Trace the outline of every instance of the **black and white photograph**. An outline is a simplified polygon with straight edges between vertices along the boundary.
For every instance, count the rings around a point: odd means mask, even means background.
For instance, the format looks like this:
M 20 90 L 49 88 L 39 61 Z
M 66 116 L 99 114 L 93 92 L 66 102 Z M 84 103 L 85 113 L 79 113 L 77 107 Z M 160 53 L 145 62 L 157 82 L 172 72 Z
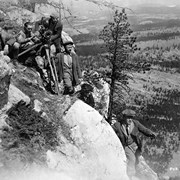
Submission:
M 0 180 L 180 180 L 180 0 L 175 0 L 0 0 Z

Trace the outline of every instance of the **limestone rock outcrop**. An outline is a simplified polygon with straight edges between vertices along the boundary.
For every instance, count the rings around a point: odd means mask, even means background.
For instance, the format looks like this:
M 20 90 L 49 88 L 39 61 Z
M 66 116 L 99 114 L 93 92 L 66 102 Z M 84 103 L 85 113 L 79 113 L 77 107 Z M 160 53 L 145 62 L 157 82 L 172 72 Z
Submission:
M 8 100 L 8 93 L 10 82 L 11 74 L 11 72 L 12 74 L 11 69 L 3 59 L 1 59 L 0 62 L 0 103 L 1 101 L 0 105 L 0 109 L 3 108 L 4 105 L 7 104 Z
M 47 151 L 47 155 L 48 163 L 49 167 L 57 170 L 58 171 L 62 171 L 72 175 L 75 179 L 90 180 L 116 180 L 120 179 L 124 180 L 128 179 L 126 172 L 126 166 L 125 162 L 126 160 L 123 148 L 119 140 L 110 126 L 96 110 L 79 100 L 78 99 L 68 111 L 66 115 L 64 116 L 64 120 L 67 124 L 69 128 L 69 140 L 65 139 L 59 131 L 59 138 L 62 143 L 61 144 L 56 152 Z
M 18 103 L 18 102 L 22 100 L 23 101 L 27 103 L 25 104 L 29 104 L 30 102 L 30 98 L 21 91 L 16 87 L 14 85 L 10 84 L 8 94 L 8 99 L 9 103 L 13 105 Z

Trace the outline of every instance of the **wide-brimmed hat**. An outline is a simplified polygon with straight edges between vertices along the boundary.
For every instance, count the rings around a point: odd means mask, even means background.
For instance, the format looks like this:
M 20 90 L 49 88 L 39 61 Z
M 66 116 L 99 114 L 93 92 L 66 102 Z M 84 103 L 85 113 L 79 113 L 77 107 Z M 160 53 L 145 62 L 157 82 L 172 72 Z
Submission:
M 64 47 L 66 45 L 71 45 L 75 44 L 71 41 L 67 41 L 63 42 Z
M 50 14 L 50 17 L 54 18 L 58 18 L 59 16 L 57 13 L 53 12 Z
M 134 117 L 136 114 L 136 112 L 130 109 L 126 109 L 122 111 L 123 116 L 130 117 Z

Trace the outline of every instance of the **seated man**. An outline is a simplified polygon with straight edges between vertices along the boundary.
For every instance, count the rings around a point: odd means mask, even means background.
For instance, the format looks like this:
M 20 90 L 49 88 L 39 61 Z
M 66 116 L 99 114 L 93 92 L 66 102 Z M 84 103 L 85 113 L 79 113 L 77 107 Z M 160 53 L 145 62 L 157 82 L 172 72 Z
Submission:
M 33 35 L 32 30 L 32 23 L 28 22 L 27 21 L 24 25 L 24 30 L 19 32 L 19 33 L 8 41 L 6 43 L 4 50 L 4 54 L 9 55 L 12 59 L 13 57 L 13 62 L 16 63 L 17 61 L 18 60 L 22 61 L 25 60 L 24 64 L 27 65 L 31 66 L 33 61 L 34 56 L 36 52 L 35 50 L 31 50 L 31 51 L 25 54 L 18 59 L 18 56 L 19 53 L 24 51 L 31 47 L 31 46 L 35 44 L 35 41 L 37 41 L 36 37 Z
M 18 45 L 19 43 L 19 48 L 18 53 L 21 52 L 22 52 L 28 49 L 34 45 L 39 39 L 32 33 L 33 25 L 31 22 L 26 22 L 24 25 L 24 30 L 19 32 L 19 33 L 16 38 L 17 40 Z M 36 49 L 34 49 L 30 51 L 23 55 L 18 59 L 21 61 L 23 61 L 24 64 L 28 66 L 32 66 L 33 65 L 36 52 Z M 25 58 L 25 62 L 24 60 Z
M 70 95 L 74 93 L 75 91 L 74 87 L 80 83 L 82 76 L 82 75 L 81 71 L 77 54 L 71 51 L 73 48 L 73 43 L 68 41 L 69 42 L 64 43 L 64 47 L 65 51 L 62 53 L 58 53 L 56 57 L 56 64 L 58 76 L 59 83 L 60 82 L 63 80 L 64 86 L 64 94 L 68 94 Z
M 9 55 L 9 45 L 8 47 L 7 42 L 9 42 L 12 38 L 14 43 L 15 41 L 13 29 L 13 26 L 9 25 L 10 26 L 5 25 L 2 29 L 1 27 L 0 36 L 0 43 L 1 45 L 0 50 L 3 51 L 4 55 Z
M 127 173 L 130 179 L 132 179 L 136 174 L 136 170 L 135 166 L 138 161 L 139 156 L 141 155 L 142 147 L 142 143 L 140 137 L 140 133 L 141 133 L 149 137 L 154 138 L 156 137 L 156 134 L 142 125 L 139 121 L 135 120 L 134 119 L 135 115 L 135 111 L 134 111 L 130 109 L 127 109 L 122 112 L 123 116 L 123 118 L 121 122 L 115 122 L 112 126 L 120 140 L 124 148 L 127 159 Z

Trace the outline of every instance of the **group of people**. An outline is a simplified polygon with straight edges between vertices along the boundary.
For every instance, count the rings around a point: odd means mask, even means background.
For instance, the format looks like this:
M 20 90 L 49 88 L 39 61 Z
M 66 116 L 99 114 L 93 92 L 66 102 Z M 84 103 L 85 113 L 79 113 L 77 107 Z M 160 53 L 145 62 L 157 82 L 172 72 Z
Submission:
M 49 87 L 51 81 L 50 78 L 52 75 L 51 73 L 55 73 L 56 77 L 56 83 L 59 84 L 62 80 L 64 84 L 64 94 L 68 94 L 70 95 L 74 93 L 75 89 L 74 87 L 79 84 L 82 80 L 82 75 L 78 57 L 74 49 L 75 46 L 72 38 L 63 37 L 63 25 L 56 14 L 52 14 L 48 17 L 43 17 L 38 21 L 34 24 L 30 22 L 26 22 L 23 29 L 19 32 L 10 36 L 8 30 L 1 31 L 0 36 L 1 45 L 4 55 L 8 55 L 12 59 L 12 63 L 17 67 L 19 63 L 23 63 L 26 66 L 31 66 L 35 67 L 40 74 L 43 80 L 45 86 Z M 49 69 L 50 61 L 53 61 L 53 71 Z M 55 50 L 56 51 L 52 52 L 51 47 L 54 46 Z M 8 33 L 1 33 L 6 31 Z M 48 55 L 50 60 L 48 62 Z
M 42 79 L 48 84 L 49 83 L 48 70 L 48 64 L 46 50 L 48 49 L 49 55 L 54 61 L 56 71 L 55 72 L 57 76 L 57 80 L 59 84 L 63 81 L 64 86 L 64 90 L 63 94 L 67 94 L 72 95 L 75 91 L 75 86 L 81 83 L 82 79 L 82 75 L 78 57 L 76 53 L 74 48 L 75 46 L 73 40 L 70 38 L 62 38 L 63 27 L 62 23 L 57 16 L 53 14 L 49 18 L 44 17 L 39 21 L 34 24 L 30 22 L 25 22 L 23 30 L 16 34 L 10 35 L 7 29 L 1 30 L 0 37 L 1 47 L 4 52 L 4 55 L 8 55 L 12 60 L 13 64 L 16 66 L 20 62 L 27 66 L 35 66 L 37 70 L 41 75 Z M 142 144 L 139 133 L 141 133 L 152 138 L 156 137 L 155 133 L 145 127 L 137 121 L 133 119 L 135 117 L 135 113 L 132 109 L 127 109 L 122 112 L 123 116 L 123 120 L 115 122 L 112 126 L 120 140 L 124 148 L 127 159 L 127 172 L 130 179 L 135 176 L 136 172 L 135 168 L 142 151 Z M 93 88 L 89 84 L 82 84 L 82 90 L 80 94 L 80 99 L 81 99 L 94 108 L 95 104 L 92 94 Z M 54 44 L 55 50 L 52 54 L 50 46 Z

